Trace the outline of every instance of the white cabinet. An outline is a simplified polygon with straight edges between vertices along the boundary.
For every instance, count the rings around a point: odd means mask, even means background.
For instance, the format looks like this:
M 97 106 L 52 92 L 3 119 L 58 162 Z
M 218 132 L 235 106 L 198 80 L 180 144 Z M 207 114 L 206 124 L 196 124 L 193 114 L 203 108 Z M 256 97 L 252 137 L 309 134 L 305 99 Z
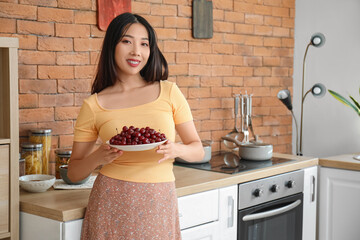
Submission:
M 227 187 L 203 192 L 181 197 L 178 200 L 179 208 L 180 224 L 182 239 L 185 240 L 203 240 L 207 239 L 216 240 L 235 240 L 237 236 L 237 193 L 238 189 L 236 185 Z
M 23 240 L 80 240 L 81 228 L 83 220 L 81 219 L 65 222 L 58 221 L 43 217 L 31 214 L 20 212 L 20 239 Z
M 319 198 L 319 217 L 318 221 L 319 233 L 319 240 L 355 240 L 360 238 L 360 226 L 359 222 L 360 216 L 360 172 L 348 170 L 320 167 Z
M 317 202 L 318 168 L 317 166 L 308 168 L 304 169 L 304 181 L 303 204 L 303 233 L 302 240 L 316 240 L 316 224 Z

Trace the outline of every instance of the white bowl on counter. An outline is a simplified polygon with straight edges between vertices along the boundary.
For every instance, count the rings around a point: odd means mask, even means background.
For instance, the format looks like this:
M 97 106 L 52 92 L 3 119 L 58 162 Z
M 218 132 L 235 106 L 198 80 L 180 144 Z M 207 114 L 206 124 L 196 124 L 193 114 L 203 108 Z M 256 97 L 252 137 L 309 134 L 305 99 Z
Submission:
M 30 175 L 26 175 L 19 177 L 19 181 L 20 187 L 29 192 L 44 192 L 48 190 L 55 182 L 55 176 L 51 175 L 37 174 L 34 174 Z

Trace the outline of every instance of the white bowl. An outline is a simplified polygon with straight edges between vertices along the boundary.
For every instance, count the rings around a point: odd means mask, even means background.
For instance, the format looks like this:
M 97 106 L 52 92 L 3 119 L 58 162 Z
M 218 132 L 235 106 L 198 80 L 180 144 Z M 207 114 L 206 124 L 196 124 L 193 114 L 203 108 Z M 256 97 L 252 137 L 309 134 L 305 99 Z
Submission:
M 29 192 L 44 192 L 50 188 L 55 182 L 55 176 L 51 175 L 35 174 L 31 175 L 26 175 L 19 177 L 19 182 L 21 187 L 25 190 Z

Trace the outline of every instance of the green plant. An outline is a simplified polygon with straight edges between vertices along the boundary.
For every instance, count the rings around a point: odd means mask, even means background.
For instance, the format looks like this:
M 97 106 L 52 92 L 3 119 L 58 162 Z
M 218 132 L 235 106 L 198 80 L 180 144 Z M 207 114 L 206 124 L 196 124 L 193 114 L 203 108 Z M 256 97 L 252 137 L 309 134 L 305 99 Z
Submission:
M 336 99 L 345 105 L 350 107 L 354 109 L 360 117 L 360 105 L 350 94 L 349 96 L 352 101 L 352 102 L 348 100 L 338 93 L 334 91 L 330 90 L 328 90 L 331 95 Z M 359 95 L 360 93 L 360 88 L 359 90 Z

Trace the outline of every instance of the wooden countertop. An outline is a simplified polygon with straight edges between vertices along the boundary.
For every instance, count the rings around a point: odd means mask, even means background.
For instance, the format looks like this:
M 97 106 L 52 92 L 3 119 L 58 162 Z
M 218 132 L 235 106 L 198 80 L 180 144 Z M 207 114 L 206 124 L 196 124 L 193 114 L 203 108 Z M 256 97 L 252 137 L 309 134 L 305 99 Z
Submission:
M 319 165 L 323 167 L 337 168 L 342 169 L 351 170 L 360 171 L 360 161 L 353 158 L 353 156 L 358 155 L 360 155 L 360 153 L 356 153 L 352 154 L 347 154 L 322 158 L 319 159 Z
M 316 165 L 318 164 L 318 158 L 313 158 L 296 156 L 285 154 L 274 153 L 274 157 L 293 159 L 296 160 L 256 170 L 247 171 L 234 174 L 226 174 L 178 166 L 174 166 L 174 172 L 176 179 L 176 189 L 179 197 L 191 194 L 232 185 L 253 180 L 275 175 Z M 60 221 L 68 221 L 83 218 L 88 201 L 90 190 L 57 190 L 51 189 L 43 193 L 32 193 L 21 191 L 20 198 L 20 210 L 24 212 Z

